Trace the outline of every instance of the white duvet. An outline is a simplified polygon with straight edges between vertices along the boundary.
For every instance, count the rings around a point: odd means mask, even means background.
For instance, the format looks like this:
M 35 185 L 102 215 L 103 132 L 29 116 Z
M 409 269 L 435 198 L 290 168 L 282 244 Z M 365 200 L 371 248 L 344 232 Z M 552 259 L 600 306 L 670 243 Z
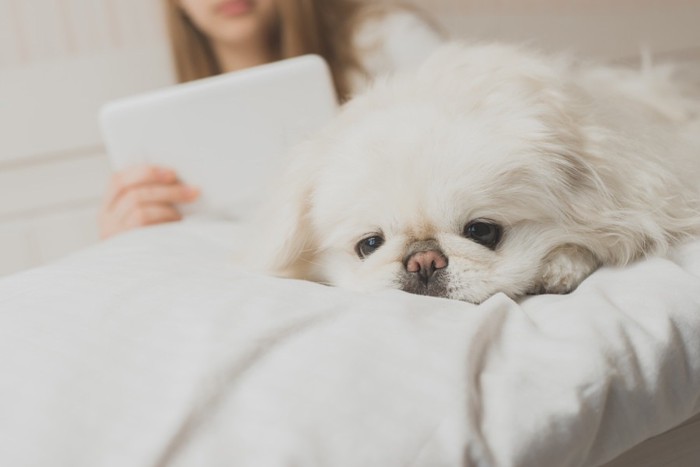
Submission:
M 599 270 L 570 295 L 530 297 L 518 304 L 499 294 L 479 306 L 392 291 L 368 296 L 315 284 L 252 275 L 238 269 L 230 259 L 230 249 L 246 244 L 233 224 L 192 222 L 142 230 L 119 237 L 58 263 L 0 281 L 0 466 L 298 466 L 309 467 L 570 466 L 599 465 L 648 437 L 660 433 L 700 411 L 700 241 L 677 250 L 672 259 L 651 259 L 621 270 Z

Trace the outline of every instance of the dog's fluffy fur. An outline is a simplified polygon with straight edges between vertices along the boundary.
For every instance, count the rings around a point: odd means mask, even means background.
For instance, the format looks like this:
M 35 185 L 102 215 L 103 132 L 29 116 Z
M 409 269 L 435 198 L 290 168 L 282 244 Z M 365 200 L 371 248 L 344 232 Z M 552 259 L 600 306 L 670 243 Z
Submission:
M 600 265 L 624 265 L 647 255 L 663 254 L 669 246 L 699 232 L 700 142 L 700 102 L 691 90 L 674 81 L 668 69 L 635 71 L 575 63 L 565 57 L 551 57 L 513 46 L 449 44 L 437 52 L 419 71 L 379 80 L 371 90 L 350 102 L 326 129 L 294 150 L 287 172 L 263 217 L 265 223 L 256 234 L 255 263 L 272 274 L 308 279 L 363 291 L 392 288 L 478 303 L 501 291 L 514 298 L 531 293 L 568 293 Z M 489 246 L 467 237 L 464 228 L 477 220 L 500 227 L 501 240 Z M 432 267 L 431 274 L 417 281 L 415 268 L 407 265 L 415 252 L 433 251 L 422 267 Z M 363 258 L 357 244 L 368 237 L 375 237 L 384 243 Z M 435 257 L 445 263 L 435 267 Z

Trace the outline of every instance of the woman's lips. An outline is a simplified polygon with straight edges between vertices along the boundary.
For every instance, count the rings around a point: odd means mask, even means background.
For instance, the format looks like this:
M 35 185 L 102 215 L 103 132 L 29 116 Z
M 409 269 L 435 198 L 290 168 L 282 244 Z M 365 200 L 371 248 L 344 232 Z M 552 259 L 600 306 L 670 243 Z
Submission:
M 216 8 L 218 13 L 227 16 L 237 16 L 249 13 L 253 7 L 253 2 L 250 0 L 228 0 L 219 4 Z

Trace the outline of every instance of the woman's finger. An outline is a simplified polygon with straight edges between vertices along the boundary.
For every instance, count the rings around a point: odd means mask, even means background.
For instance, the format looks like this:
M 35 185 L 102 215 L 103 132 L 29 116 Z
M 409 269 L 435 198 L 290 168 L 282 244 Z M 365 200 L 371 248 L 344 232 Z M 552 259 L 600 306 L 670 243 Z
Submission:
M 170 204 L 143 204 L 137 206 L 130 210 L 124 210 L 123 212 L 109 211 L 103 211 L 100 216 L 100 235 L 103 239 L 135 228 L 159 223 L 176 221 L 181 220 L 182 217 L 176 207 Z
M 126 204 L 133 206 L 150 203 L 175 204 L 186 203 L 194 201 L 198 196 L 200 192 L 196 188 L 178 183 L 169 185 L 159 184 L 153 184 L 131 187 L 122 197 Z
M 143 165 L 123 170 L 113 175 L 110 182 L 105 199 L 105 205 L 108 206 L 113 203 L 126 192 L 135 187 L 140 185 L 155 184 L 172 184 L 177 183 L 178 179 L 176 173 L 172 170 L 164 167 Z
M 151 225 L 181 220 L 181 215 L 177 209 L 172 205 L 156 204 L 143 204 L 128 214 L 121 226 L 121 231 Z
M 190 202 L 195 200 L 199 194 L 198 190 L 181 184 L 175 184 L 173 185 L 149 185 L 132 187 L 118 197 L 108 210 L 114 218 L 121 222 L 125 222 L 130 216 L 132 212 L 139 210 L 141 206 L 152 204 L 159 204 L 173 206 L 176 204 Z

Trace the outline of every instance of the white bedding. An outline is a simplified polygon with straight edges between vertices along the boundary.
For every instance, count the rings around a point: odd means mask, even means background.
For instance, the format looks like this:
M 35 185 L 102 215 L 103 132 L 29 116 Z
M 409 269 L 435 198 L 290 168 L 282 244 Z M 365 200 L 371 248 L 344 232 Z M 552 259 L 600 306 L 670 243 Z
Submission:
M 672 259 L 650 259 L 623 270 L 599 270 L 570 295 L 530 297 L 519 304 L 499 295 L 479 306 L 391 291 L 369 296 L 314 284 L 252 275 L 238 269 L 229 258 L 232 247 L 246 244 L 233 224 L 193 222 L 142 230 L 121 236 L 60 262 L 0 281 L 0 465 L 7 466 L 364 466 L 597 466 L 646 438 L 664 431 L 700 411 L 700 241 L 679 249 Z

